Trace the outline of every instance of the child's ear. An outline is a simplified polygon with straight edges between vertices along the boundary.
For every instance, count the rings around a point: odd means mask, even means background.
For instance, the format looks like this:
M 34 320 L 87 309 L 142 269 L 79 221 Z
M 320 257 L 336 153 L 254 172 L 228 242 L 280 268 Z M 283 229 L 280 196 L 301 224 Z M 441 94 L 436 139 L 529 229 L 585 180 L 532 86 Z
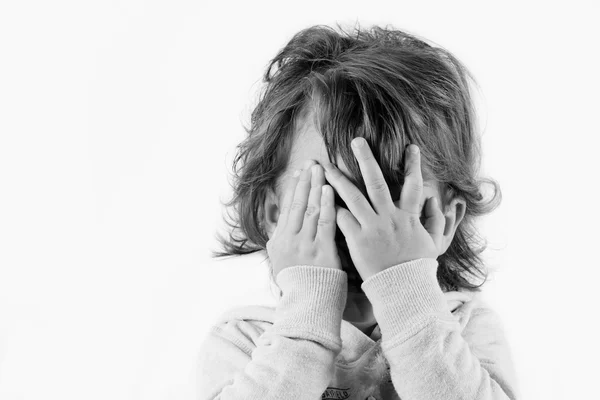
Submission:
M 269 238 L 270 239 L 276 227 L 279 216 L 279 200 L 277 195 L 272 189 L 268 189 L 267 193 L 265 197 L 264 208 L 264 226 L 266 231 Z
M 444 213 L 445 221 L 445 225 L 443 234 L 442 247 L 440 255 L 445 253 L 449 247 L 454 237 L 456 230 L 463 219 L 466 211 L 466 203 L 463 198 L 457 197 L 452 200 L 445 208 Z

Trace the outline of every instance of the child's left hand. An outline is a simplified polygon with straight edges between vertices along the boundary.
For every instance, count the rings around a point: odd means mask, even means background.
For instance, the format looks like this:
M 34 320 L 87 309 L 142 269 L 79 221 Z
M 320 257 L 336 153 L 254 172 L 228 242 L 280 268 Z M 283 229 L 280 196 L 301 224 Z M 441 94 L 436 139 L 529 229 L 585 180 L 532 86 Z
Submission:
M 355 138 L 352 143 L 354 154 L 357 159 L 374 210 L 359 189 L 348 180 L 341 171 L 332 164 L 323 165 L 326 171 L 325 177 L 348 206 L 351 211 L 336 205 L 336 217 L 337 223 L 345 237 L 351 257 L 363 281 L 380 272 L 395 265 L 420 258 L 437 258 L 440 252 L 445 220 L 435 198 L 428 198 L 424 208 L 425 222 L 423 227 L 420 221 L 419 202 L 423 192 L 423 183 L 420 164 L 420 153 L 416 145 L 411 145 L 406 148 L 405 167 L 406 175 L 400 198 L 399 209 L 395 206 L 382 172 L 367 143 L 363 138 Z M 414 154 L 410 149 L 417 150 Z

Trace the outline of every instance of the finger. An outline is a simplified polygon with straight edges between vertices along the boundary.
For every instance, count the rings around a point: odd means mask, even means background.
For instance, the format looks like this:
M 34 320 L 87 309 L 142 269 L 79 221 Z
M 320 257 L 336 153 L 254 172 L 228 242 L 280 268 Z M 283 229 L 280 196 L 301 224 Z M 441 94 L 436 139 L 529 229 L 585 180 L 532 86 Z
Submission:
M 362 173 L 370 200 L 373 207 L 378 214 L 390 212 L 394 210 L 395 206 L 392 200 L 391 194 L 380 167 L 375 158 L 368 144 L 364 138 L 355 138 L 352 142 L 352 147 Z
M 412 144 L 407 147 L 405 155 L 405 178 L 400 197 L 400 209 L 417 214 L 419 213 L 419 202 L 423 192 L 423 182 L 420 163 L 420 153 L 418 147 Z
M 344 174 L 331 163 L 327 163 L 323 165 L 325 169 L 325 177 L 330 185 L 335 189 L 341 198 L 346 204 L 356 219 L 360 224 L 363 224 L 376 215 L 368 201 L 362 193 Z
M 331 186 L 326 184 L 322 186 L 321 204 L 320 204 L 321 208 L 317 225 L 316 240 L 327 241 L 335 241 L 336 225 L 336 214 L 333 190 Z
M 299 177 L 296 187 L 293 200 L 291 204 L 287 224 L 288 229 L 292 232 L 297 233 L 301 230 L 310 190 L 311 172 L 310 167 L 311 163 L 307 161 L 304 165 L 304 168 Z
M 294 196 L 299 177 L 302 171 L 301 169 L 297 169 L 285 179 L 285 187 L 281 204 L 281 206 L 275 230 L 276 232 L 286 226 L 287 221 L 289 213 Z
M 311 184 L 307 207 L 304 216 L 302 227 L 302 232 L 313 240 L 317 231 L 317 222 L 320 214 L 322 193 L 322 187 L 325 181 L 324 174 L 321 166 L 317 164 L 311 167 Z
M 352 238 L 361 227 L 359 223 L 354 216 L 350 211 L 340 206 L 336 206 L 336 221 L 342 233 L 346 239 Z
M 430 197 L 427 201 L 424 208 L 424 214 L 425 218 L 424 227 L 429 234 L 432 238 L 438 250 L 441 250 L 443 235 L 445 224 L 445 219 L 443 214 L 438 204 L 438 200 L 434 197 Z

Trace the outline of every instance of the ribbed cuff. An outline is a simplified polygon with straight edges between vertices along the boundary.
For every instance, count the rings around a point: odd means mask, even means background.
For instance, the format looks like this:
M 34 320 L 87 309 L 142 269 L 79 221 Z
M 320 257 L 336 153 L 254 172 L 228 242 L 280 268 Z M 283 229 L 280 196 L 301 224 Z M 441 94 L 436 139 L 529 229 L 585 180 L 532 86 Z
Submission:
M 437 260 L 428 258 L 421 258 L 388 268 L 368 278 L 361 286 L 373 306 L 374 314 L 379 325 L 385 342 L 397 344 L 405 340 L 419 331 L 434 319 L 439 317 L 446 318 L 452 317 L 448 309 L 446 300 L 437 280 L 436 274 L 438 265 Z
M 275 310 L 275 319 L 272 329 L 275 333 L 290 337 L 316 341 L 333 351 L 337 352 L 341 351 L 341 322 L 346 303 L 347 291 L 347 275 L 345 271 L 331 268 L 306 265 L 299 265 L 286 268 L 277 274 L 276 280 L 283 293 Z

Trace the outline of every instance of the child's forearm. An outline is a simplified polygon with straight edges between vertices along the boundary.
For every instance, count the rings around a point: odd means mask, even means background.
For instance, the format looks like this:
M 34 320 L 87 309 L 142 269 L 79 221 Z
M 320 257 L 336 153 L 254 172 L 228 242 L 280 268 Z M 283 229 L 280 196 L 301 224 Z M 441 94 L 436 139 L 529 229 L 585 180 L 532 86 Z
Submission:
M 390 366 L 391 379 L 400 398 L 445 399 L 515 399 L 517 395 L 517 386 L 511 354 L 498 317 L 492 310 L 483 307 L 473 309 L 469 320 L 463 330 L 458 318 L 450 312 L 436 278 L 437 261 L 431 259 L 420 259 L 395 266 L 364 282 L 363 289 L 372 303 L 382 334 L 382 350 Z
M 203 345 L 198 373 L 200 399 L 302 399 L 313 400 L 321 397 L 333 377 L 335 359 L 342 347 L 340 335 L 342 315 L 346 300 L 347 282 L 346 273 L 340 270 L 310 266 L 288 267 L 277 275 L 277 282 L 284 293 L 276 309 L 275 321 L 256 341 L 257 347 L 253 350 L 240 339 L 240 331 L 256 329 L 244 321 L 228 321 L 215 327 Z

